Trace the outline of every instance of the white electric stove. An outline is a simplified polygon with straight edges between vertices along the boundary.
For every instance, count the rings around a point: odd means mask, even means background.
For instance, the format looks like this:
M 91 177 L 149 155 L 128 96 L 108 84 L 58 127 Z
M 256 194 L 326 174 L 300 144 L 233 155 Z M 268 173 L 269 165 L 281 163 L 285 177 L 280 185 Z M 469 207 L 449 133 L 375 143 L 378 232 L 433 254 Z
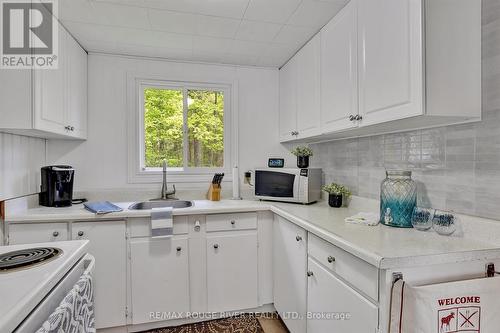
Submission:
M 81 275 L 90 265 L 94 265 L 94 258 L 87 254 L 88 240 L 83 240 L 4 246 L 0 246 L 0 332 L 35 332 L 57 306 Z

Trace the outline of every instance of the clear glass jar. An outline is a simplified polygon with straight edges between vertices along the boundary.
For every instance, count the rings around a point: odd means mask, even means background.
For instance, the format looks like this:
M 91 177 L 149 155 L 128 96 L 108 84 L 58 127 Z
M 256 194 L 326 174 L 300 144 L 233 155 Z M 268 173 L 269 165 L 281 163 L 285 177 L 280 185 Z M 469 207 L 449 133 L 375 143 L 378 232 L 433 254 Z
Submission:
M 411 179 L 412 171 L 391 170 L 386 172 L 386 179 L 381 183 L 380 217 L 380 222 L 385 225 L 397 227 L 412 228 L 412 215 L 417 202 L 417 183 Z

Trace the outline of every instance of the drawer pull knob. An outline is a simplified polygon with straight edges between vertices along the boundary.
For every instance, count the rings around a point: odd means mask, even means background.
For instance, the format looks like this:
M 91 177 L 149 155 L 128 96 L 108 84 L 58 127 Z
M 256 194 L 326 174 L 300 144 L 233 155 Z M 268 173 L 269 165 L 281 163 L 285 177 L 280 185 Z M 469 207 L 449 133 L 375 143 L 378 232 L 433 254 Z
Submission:
M 336 261 L 335 257 L 331 256 L 328 256 L 327 261 L 330 263 L 332 263 Z
M 231 222 L 231 225 L 235 225 L 236 221 L 235 223 L 235 220 L 231 220 L 230 224 Z
M 307 274 L 308 277 L 310 277 L 314 275 L 312 271 L 308 271 Z
M 217 244 L 215 244 L 213 245 L 214 249 L 218 249 L 219 247 L 219 245 Z
M 59 236 L 59 232 L 58 231 L 54 231 L 52 235 L 54 236 L 52 237 L 58 237 Z
M 299 235 L 296 236 L 296 241 L 298 242 L 302 240 L 302 237 Z
M 82 231 L 78 231 L 77 235 L 80 237 L 82 237 L 84 234 L 84 232 Z
M 200 231 L 201 227 L 201 224 L 199 220 L 197 220 L 195 221 L 194 230 L 196 231 Z
M 176 248 L 176 251 L 179 252 L 183 249 L 179 246 L 179 247 Z

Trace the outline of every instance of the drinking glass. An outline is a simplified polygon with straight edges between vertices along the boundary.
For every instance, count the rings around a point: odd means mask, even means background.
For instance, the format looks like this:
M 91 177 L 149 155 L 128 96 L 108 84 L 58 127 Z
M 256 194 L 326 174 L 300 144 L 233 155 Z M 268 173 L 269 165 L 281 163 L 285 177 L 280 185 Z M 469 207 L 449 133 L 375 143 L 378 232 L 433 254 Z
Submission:
M 436 210 L 434 214 L 433 221 L 433 228 L 438 234 L 443 235 L 451 235 L 456 231 L 458 222 L 456 217 L 453 212 L 444 211 Z
M 414 228 L 418 230 L 423 231 L 429 230 L 432 226 L 433 225 L 434 209 L 418 207 L 415 207 L 415 208 L 412 215 L 411 221 Z

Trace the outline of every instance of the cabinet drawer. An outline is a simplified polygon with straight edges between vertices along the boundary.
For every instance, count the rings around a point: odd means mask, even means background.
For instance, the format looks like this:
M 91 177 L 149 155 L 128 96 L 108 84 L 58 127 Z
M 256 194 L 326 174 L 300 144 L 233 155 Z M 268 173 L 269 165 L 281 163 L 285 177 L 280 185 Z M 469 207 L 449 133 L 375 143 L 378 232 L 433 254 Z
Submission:
M 9 224 L 9 245 L 21 244 L 59 241 L 64 241 L 68 240 L 68 227 L 67 223 L 28 223 L 24 224 Z
M 151 237 L 151 222 L 150 218 L 134 218 L 129 220 L 130 230 L 130 237 Z M 188 216 L 173 216 L 173 234 L 175 235 L 188 234 Z
M 206 216 L 206 228 L 207 232 L 223 231 L 238 230 L 242 230 L 257 229 L 257 214 L 253 212 L 251 213 L 223 214 L 218 214 L 210 215 Z
M 328 269 L 336 274 L 353 286 L 374 300 L 378 300 L 378 269 L 353 255 L 325 241 L 314 235 L 309 234 L 308 252 L 309 256 L 314 258 Z

